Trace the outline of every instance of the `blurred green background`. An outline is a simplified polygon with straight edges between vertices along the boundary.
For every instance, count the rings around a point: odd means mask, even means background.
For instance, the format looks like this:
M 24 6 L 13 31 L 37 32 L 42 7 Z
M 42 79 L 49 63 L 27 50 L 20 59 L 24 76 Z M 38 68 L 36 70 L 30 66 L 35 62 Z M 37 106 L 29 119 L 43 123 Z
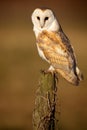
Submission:
M 83 82 L 81 82 L 79 87 L 72 86 L 59 76 L 58 95 L 59 95 L 60 109 L 61 113 L 59 118 L 59 122 L 60 130 L 87 130 L 87 58 L 87 19 L 87 3 L 83 0 L 74 0 L 76 1 L 68 0 L 49 0 L 51 1 L 43 0 L 0 0 L 0 130 L 32 130 L 32 112 L 34 108 L 35 94 L 38 87 L 38 81 L 40 77 L 40 69 L 47 69 L 49 65 L 38 56 L 37 49 L 35 43 L 35 37 L 32 28 L 33 27 L 31 21 L 31 15 L 34 9 L 38 7 L 47 7 L 52 9 L 55 13 L 61 24 L 64 31 L 71 41 L 74 47 L 76 53 L 77 59 L 79 66 L 83 73 L 85 78 Z

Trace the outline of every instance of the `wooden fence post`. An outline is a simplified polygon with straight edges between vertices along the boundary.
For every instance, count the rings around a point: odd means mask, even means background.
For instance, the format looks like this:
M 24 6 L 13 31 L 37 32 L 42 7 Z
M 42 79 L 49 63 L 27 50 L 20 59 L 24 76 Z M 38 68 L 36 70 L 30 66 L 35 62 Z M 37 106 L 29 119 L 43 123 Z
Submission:
M 55 73 L 46 73 L 43 71 L 42 73 L 41 71 L 41 76 L 38 91 L 37 89 L 37 93 L 35 101 L 35 108 L 33 112 L 33 129 L 36 130 L 58 130 L 57 123 L 58 123 L 56 117 L 55 118 L 56 114 L 56 100 L 57 84 L 58 80 L 57 79 Z

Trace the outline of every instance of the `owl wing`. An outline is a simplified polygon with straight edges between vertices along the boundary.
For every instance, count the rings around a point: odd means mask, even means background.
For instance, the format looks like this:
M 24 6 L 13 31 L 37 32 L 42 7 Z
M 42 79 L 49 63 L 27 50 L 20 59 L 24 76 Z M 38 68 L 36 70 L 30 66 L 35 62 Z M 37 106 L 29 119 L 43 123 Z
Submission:
M 69 70 L 73 69 L 74 66 L 76 66 L 76 62 L 74 54 L 73 49 L 68 39 L 63 32 L 61 33 L 60 31 L 59 33 L 53 32 L 44 31 L 38 36 L 37 43 L 38 45 L 40 50 L 42 50 L 44 55 L 49 63 L 56 69 L 62 69 L 60 70 L 71 71 Z

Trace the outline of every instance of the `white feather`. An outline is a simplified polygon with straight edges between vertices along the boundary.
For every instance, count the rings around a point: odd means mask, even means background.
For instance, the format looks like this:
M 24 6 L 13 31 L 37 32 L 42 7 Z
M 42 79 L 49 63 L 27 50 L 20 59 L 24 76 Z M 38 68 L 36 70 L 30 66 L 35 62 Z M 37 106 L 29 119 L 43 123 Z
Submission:
M 46 58 L 43 52 L 39 47 L 37 44 L 37 46 L 38 52 L 40 57 L 48 62 L 49 62 Z

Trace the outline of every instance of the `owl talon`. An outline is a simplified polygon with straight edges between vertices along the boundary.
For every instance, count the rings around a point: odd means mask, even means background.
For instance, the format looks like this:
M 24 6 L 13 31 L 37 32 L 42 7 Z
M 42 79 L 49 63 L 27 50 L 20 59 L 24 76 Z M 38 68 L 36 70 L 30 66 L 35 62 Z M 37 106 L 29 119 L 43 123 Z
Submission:
M 49 70 L 41 70 L 41 73 L 47 74 L 50 73 L 52 74 L 53 73 Z

